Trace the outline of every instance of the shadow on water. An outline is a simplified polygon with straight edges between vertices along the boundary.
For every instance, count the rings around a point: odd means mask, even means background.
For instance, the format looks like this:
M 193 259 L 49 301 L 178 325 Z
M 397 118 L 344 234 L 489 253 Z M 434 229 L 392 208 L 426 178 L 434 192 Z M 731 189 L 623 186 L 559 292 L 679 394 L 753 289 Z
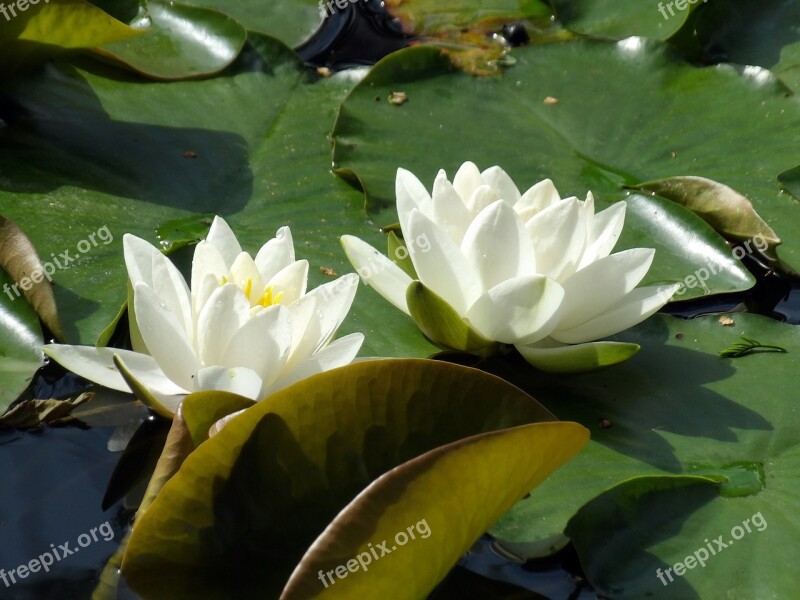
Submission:
M 0 470 L 4 482 L 0 499 L 0 600 L 84 599 L 90 597 L 100 571 L 124 535 L 129 516 L 118 503 L 103 512 L 100 502 L 118 456 L 108 451 L 106 446 L 113 428 L 97 428 L 86 430 L 71 427 L 59 428 L 46 427 L 39 432 L 27 433 L 0 429 Z M 42 565 L 52 561 L 45 571 Z

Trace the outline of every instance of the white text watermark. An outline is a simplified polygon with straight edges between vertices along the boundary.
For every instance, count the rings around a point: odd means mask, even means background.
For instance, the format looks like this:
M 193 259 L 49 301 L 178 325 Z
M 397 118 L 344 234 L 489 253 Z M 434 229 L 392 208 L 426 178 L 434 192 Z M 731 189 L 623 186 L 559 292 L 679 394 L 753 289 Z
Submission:
M 58 254 L 51 253 L 51 261 L 44 261 L 41 269 L 35 270 L 13 285 L 3 284 L 3 291 L 12 300 L 21 296 L 20 288 L 24 291 L 28 291 L 36 284 L 41 283 L 45 278 L 51 283 L 53 274 L 59 269 L 66 269 L 79 258 L 68 249 Z M 86 238 L 79 241 L 76 245 L 77 251 L 81 254 L 85 254 L 99 245 L 100 240 L 105 246 L 112 242 L 114 238 L 107 226 L 105 224 L 95 232 L 89 234 Z
M 30 575 L 40 571 L 49 572 L 51 566 L 65 558 L 80 551 L 81 548 L 85 548 L 95 542 L 102 540 L 108 542 L 114 540 L 114 533 L 108 520 L 98 527 L 94 527 L 87 533 L 83 533 L 77 537 L 77 547 L 67 541 L 59 545 L 50 543 L 50 550 L 44 552 L 37 557 L 10 570 L 0 569 L 0 580 L 4 583 L 6 588 L 17 583 L 17 580 L 25 579 Z
M 718 554 L 728 547 L 734 544 L 734 540 L 741 540 L 748 533 L 752 533 L 751 523 L 757 532 L 764 531 L 767 527 L 767 522 L 759 511 L 743 521 L 741 525 L 734 526 L 729 533 L 732 539 L 724 540 L 724 534 L 710 541 L 707 537 L 704 541 L 705 546 L 700 547 L 693 553 L 671 567 L 663 570 L 659 567 L 656 571 L 656 576 L 665 586 L 674 581 L 672 573 L 678 576 L 683 576 L 687 569 L 692 569 L 699 565 L 704 568 L 709 558 Z
M 334 569 L 327 571 L 319 570 L 318 577 L 325 587 L 336 583 L 333 578 L 334 574 L 339 579 L 343 579 L 351 573 L 355 573 L 360 570 L 367 571 L 369 566 L 374 560 L 376 561 L 405 545 L 410 541 L 416 539 L 415 532 L 423 539 L 427 539 L 431 534 L 431 530 L 425 518 L 413 525 L 408 526 L 405 530 L 397 532 L 394 537 L 394 544 L 389 548 L 390 541 L 386 540 L 376 544 L 368 543 L 366 550 L 358 554 L 356 558 L 348 560 L 346 564 L 338 566 Z

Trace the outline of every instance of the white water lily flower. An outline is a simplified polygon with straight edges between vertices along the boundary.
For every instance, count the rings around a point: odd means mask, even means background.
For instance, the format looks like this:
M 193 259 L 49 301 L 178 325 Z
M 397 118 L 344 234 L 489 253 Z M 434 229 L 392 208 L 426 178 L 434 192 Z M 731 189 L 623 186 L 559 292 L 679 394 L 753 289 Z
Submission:
M 191 290 L 173 263 L 151 244 L 128 233 L 123 240 L 125 261 L 133 293 L 134 318 L 130 322 L 134 351 L 56 344 L 44 346 L 44 352 L 71 371 L 106 387 L 127 392 L 130 388 L 114 364 L 114 354 L 143 386 L 164 400 L 159 408 L 174 412 L 183 396 L 194 391 L 223 389 L 257 401 L 290 384 L 320 372 L 351 363 L 363 341 L 363 334 L 356 333 L 331 341 L 353 303 L 359 277 L 349 274 L 306 293 L 308 261 L 296 260 L 290 228 L 282 227 L 274 238 L 265 243 L 254 258 L 242 250 L 233 232 L 222 218 L 215 217 L 207 237 L 196 246 L 192 263 Z
M 390 238 L 391 260 L 363 241 L 353 236 L 342 236 L 342 244 L 349 259 L 366 283 L 401 310 L 412 316 L 426 335 L 441 346 L 462 350 L 478 350 L 495 342 L 514 345 L 529 362 L 545 370 L 562 371 L 584 370 L 624 360 L 638 350 L 638 345 L 596 341 L 640 323 L 663 306 L 679 286 L 653 286 L 637 288 L 653 262 L 654 249 L 637 248 L 610 254 L 623 228 L 626 204 L 621 201 L 596 214 L 591 192 L 583 202 L 574 197 L 562 199 L 550 179 L 541 181 L 522 194 L 508 175 L 497 165 L 482 172 L 471 162 L 464 163 L 450 183 L 444 170 L 438 172 L 431 194 L 411 172 L 399 168 L 396 180 L 397 211 L 404 241 Z

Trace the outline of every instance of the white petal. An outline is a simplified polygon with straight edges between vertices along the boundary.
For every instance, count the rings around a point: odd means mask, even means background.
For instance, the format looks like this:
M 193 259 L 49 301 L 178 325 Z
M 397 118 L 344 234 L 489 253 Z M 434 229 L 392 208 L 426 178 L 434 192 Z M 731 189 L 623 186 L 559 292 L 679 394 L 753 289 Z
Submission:
M 624 224 L 626 203 L 621 201 L 598 213 L 589 218 L 586 247 L 578 268 L 582 269 L 593 262 L 609 255 L 617 242 Z M 589 192 L 585 206 L 593 206 L 593 197 Z
M 467 313 L 466 317 L 469 322 L 480 334 L 489 339 L 510 344 L 527 344 L 547 336 L 557 326 L 560 306 L 565 291 L 555 280 L 539 275 L 531 275 L 508 280 L 498 285 L 479 298 Z
M 538 212 L 560 201 L 561 198 L 556 188 L 550 179 L 546 179 L 539 182 L 526 191 L 521 197 L 514 207 L 520 216 L 523 222 L 526 222 Z
M 440 170 L 434 183 L 432 201 L 432 219 L 456 244 L 460 244 L 471 220 L 471 214 L 455 189 L 446 176 L 444 171 Z
M 292 363 L 311 354 L 320 350 L 335 334 L 347 315 L 352 305 L 358 285 L 358 277 L 354 274 L 347 274 L 337 279 L 313 290 L 309 294 L 317 299 L 315 315 L 311 320 L 303 339 L 296 352 L 291 358 Z
M 193 334 L 191 306 L 189 289 L 183 277 L 173 263 L 156 248 L 144 240 L 130 234 L 125 234 L 123 241 L 124 254 L 131 284 L 134 289 L 141 283 L 150 287 L 175 315 L 191 339 Z
M 361 277 L 365 284 L 372 287 L 383 297 L 405 313 L 410 315 L 406 301 L 406 290 L 412 281 L 411 277 L 393 262 L 373 247 L 357 237 L 345 234 L 340 240 L 348 259 Z
M 494 166 L 482 172 L 482 180 L 496 191 L 500 199 L 513 206 L 520 198 L 520 192 L 510 176 L 504 170 L 498 166 Z
M 532 275 L 537 272 L 533 246 L 523 224 L 512 207 L 502 200 L 498 200 L 479 213 L 466 232 L 461 247 L 461 251 L 480 278 L 483 289 L 487 290 L 506 280 L 523 275 Z
M 291 345 L 287 359 L 293 356 L 308 332 L 309 337 L 317 336 L 318 340 L 318 333 L 313 333 L 309 332 L 309 325 L 313 322 L 317 328 L 320 320 L 316 318 L 316 310 L 318 298 L 315 294 L 307 294 L 287 307 L 290 315 L 290 321 L 292 329 L 291 334 Z
M 616 305 L 636 287 L 644 277 L 652 264 L 655 250 L 644 248 L 633 248 L 602 258 L 574 274 L 562 284 L 566 293 L 559 330 L 570 329 L 588 321 L 608 311 Z
M 288 305 L 294 302 L 305 294 L 307 288 L 309 264 L 307 260 L 303 259 L 295 262 L 289 265 L 274 275 L 272 279 L 266 284 L 266 288 L 272 288 L 272 294 L 275 299 L 281 293 L 280 303 Z
M 445 234 L 429 219 L 418 210 L 412 212 L 409 222 L 410 237 L 429 241 L 425 247 L 416 244 L 409 246 L 409 251 L 420 281 L 450 304 L 461 315 L 465 314 L 466 310 L 478 297 L 482 292 L 479 280 L 468 261 L 450 238 Z
M 284 226 L 278 230 L 275 237 L 264 244 L 256 255 L 255 262 L 263 280 L 268 281 L 278 272 L 289 265 L 295 262 L 295 254 L 292 235 L 289 226 Z
M 364 336 L 360 333 L 353 333 L 335 341 L 319 352 L 301 363 L 295 368 L 282 377 L 262 394 L 262 399 L 297 382 L 322 372 L 350 364 L 358 352 L 363 342 Z
M 476 188 L 466 201 L 466 205 L 471 215 L 475 216 L 487 207 L 500 199 L 496 191 L 487 185 L 481 185 Z
M 248 321 L 249 317 L 250 302 L 239 287 L 231 282 L 216 289 L 204 306 L 198 318 L 198 338 L 197 349 L 201 366 L 222 365 L 225 350 L 236 331 Z
M 113 360 L 114 354 L 118 354 L 139 381 L 149 389 L 164 395 L 184 394 L 189 391 L 177 385 L 165 376 L 152 356 L 121 349 L 114 348 L 50 344 L 43 347 L 43 352 L 72 372 L 105 387 L 125 392 L 131 391 L 124 379 L 115 366 Z
M 478 168 L 474 163 L 467 161 L 460 166 L 453 180 L 453 186 L 466 205 L 468 200 L 476 189 L 484 183 Z
M 200 369 L 197 374 L 197 383 L 193 391 L 214 390 L 231 392 L 255 400 L 259 398 L 262 386 L 262 382 L 260 378 L 253 370 L 243 367 L 232 368 L 217 366 L 211 366 Z
M 540 211 L 525 223 L 525 228 L 533 244 L 537 271 L 561 282 L 575 272 L 584 247 L 586 235 L 585 227 L 581 220 L 581 208 L 576 198 L 569 198 L 558 202 Z
M 402 231 L 407 233 L 408 220 L 413 209 L 421 210 L 426 215 L 431 214 L 431 199 L 430 195 L 418 178 L 409 171 L 405 169 L 399 168 L 397 172 L 395 186 L 396 200 L 398 216 Z
M 178 318 L 149 287 L 140 282 L 134 289 L 134 304 L 137 322 L 148 350 L 166 376 L 178 385 L 187 390 L 192 388 L 192 377 L 200 365 L 192 344 Z
M 242 249 L 235 235 L 227 223 L 221 217 L 216 216 L 213 221 L 208 234 L 206 240 L 217 248 L 222 256 L 227 267 L 230 268 L 236 258 L 242 251 Z
M 674 293 L 680 286 L 680 283 L 669 286 L 652 286 L 635 289 L 621 302 L 612 310 L 572 329 L 566 330 L 556 330 L 550 336 L 559 342 L 574 344 L 592 341 L 614 334 L 629 328 L 641 322 L 653 314 L 666 304 Z
M 234 333 L 229 342 L 219 365 L 229 367 L 246 367 L 256 372 L 265 386 L 271 385 L 281 372 L 287 360 L 292 343 L 292 327 L 289 308 L 279 305 L 274 305 L 267 308 L 246 323 Z
M 198 314 L 212 292 L 221 285 L 222 278 L 228 276 L 229 269 L 219 250 L 212 244 L 204 240 L 197 244 L 194 251 L 192 264 L 191 285 L 192 307 L 194 316 Z

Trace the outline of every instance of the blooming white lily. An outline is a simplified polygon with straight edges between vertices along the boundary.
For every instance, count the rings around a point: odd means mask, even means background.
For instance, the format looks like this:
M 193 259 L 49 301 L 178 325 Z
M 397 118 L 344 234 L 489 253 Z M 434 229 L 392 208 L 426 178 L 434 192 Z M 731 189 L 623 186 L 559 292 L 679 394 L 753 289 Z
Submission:
M 308 261 L 296 260 L 290 228 L 282 227 L 274 238 L 265 243 L 254 258 L 242 250 L 233 232 L 221 217 L 215 217 L 206 240 L 195 246 L 190 289 L 174 264 L 150 243 L 127 233 L 123 241 L 125 261 L 133 293 L 133 313 L 130 320 L 133 350 L 48 344 L 43 351 L 70 370 L 103 386 L 129 392 L 129 387 L 114 363 L 115 354 L 142 386 L 157 394 L 163 412 L 174 412 L 185 393 L 204 390 L 224 390 L 258 401 L 280 389 L 314 374 L 351 363 L 363 341 L 363 334 L 356 333 L 331 341 L 353 302 L 359 278 L 351 273 L 307 293 Z
M 363 241 L 353 236 L 342 236 L 342 244 L 349 259 L 366 283 L 401 310 L 412 316 L 426 335 L 439 345 L 461 350 L 476 350 L 496 342 L 514 345 L 529 362 L 545 370 L 564 371 L 584 370 L 625 360 L 639 349 L 637 345 L 593 341 L 620 332 L 646 319 L 665 304 L 679 286 L 636 287 L 646 275 L 654 256 L 654 249 L 637 248 L 610 254 L 623 228 L 626 204 L 622 201 L 596 214 L 591 192 L 583 202 L 574 197 L 562 199 L 551 180 L 543 180 L 521 194 L 509 176 L 497 165 L 482 172 L 472 162 L 465 162 L 450 183 L 443 169 L 437 174 L 431 195 L 411 172 L 399 168 L 396 180 L 397 209 L 404 242 L 390 238 L 391 260 Z

